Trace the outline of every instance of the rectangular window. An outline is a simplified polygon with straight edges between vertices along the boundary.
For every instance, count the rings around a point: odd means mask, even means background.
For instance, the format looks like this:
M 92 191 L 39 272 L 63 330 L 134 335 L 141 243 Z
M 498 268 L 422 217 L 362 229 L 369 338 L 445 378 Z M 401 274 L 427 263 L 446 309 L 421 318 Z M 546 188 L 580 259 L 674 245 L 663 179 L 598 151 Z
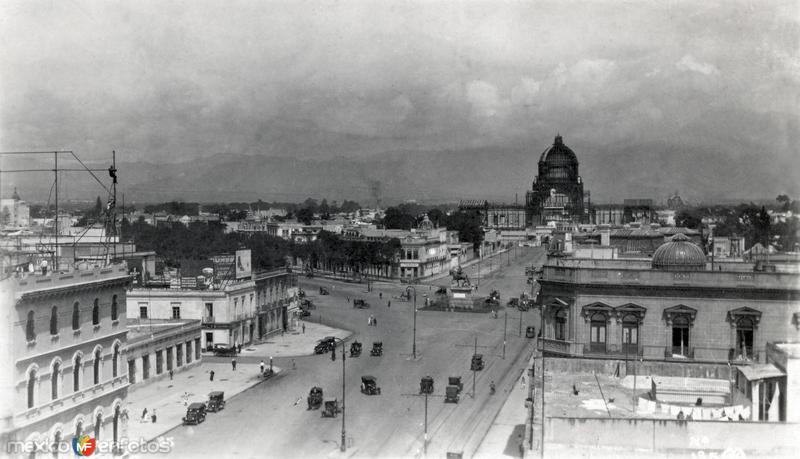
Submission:
M 142 379 L 145 380 L 149 378 L 149 372 L 150 368 L 149 355 L 143 355 L 142 358 Z
M 145 319 L 149 318 L 148 317 L 148 307 L 146 306 L 141 306 L 141 303 L 139 307 L 140 313 L 140 318 Z
M 190 340 L 191 341 L 186 341 L 185 345 L 186 353 L 186 362 L 187 364 L 191 363 L 192 359 L 192 354 L 191 349 L 192 341 Z
M 213 317 L 214 313 L 213 312 L 213 303 L 205 303 L 205 316 L 208 317 Z
M 172 318 L 175 319 L 179 319 L 181 318 L 180 309 L 180 303 L 172 303 Z

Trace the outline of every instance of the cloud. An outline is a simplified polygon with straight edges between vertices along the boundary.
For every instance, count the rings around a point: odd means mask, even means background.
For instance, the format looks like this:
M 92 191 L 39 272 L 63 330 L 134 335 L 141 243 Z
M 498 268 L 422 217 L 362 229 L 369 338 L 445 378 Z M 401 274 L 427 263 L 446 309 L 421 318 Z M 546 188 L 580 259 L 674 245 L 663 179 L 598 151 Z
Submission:
M 719 70 L 713 64 L 701 62 L 695 59 L 690 53 L 682 57 L 681 60 L 676 63 L 676 67 L 678 70 L 696 72 L 705 75 L 712 75 L 719 74 Z

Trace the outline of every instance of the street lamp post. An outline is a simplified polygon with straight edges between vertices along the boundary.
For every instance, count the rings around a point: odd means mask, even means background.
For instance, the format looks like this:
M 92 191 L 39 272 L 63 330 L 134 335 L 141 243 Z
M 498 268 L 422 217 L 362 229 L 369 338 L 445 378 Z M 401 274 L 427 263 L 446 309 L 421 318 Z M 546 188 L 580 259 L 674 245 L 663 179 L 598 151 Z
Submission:
M 416 304 L 416 289 L 412 286 L 408 286 L 406 289 L 406 293 L 410 296 L 409 290 L 413 291 L 413 326 L 412 357 L 415 361 L 416 357 L 416 315 L 417 311 Z
M 340 342 L 341 342 L 342 354 L 342 410 L 341 408 L 342 413 L 341 444 L 340 449 L 342 452 L 346 452 L 346 441 L 345 418 L 345 399 L 346 395 L 345 386 L 346 377 L 345 368 L 345 362 L 346 354 L 345 349 L 344 340 L 340 338 L 334 338 Z M 336 349 L 334 348 L 332 351 L 332 360 L 336 361 L 335 360 Z
M 507 332 L 508 318 L 508 308 L 505 308 L 504 327 L 503 351 L 503 357 L 502 355 L 503 360 L 505 359 L 506 349 Z

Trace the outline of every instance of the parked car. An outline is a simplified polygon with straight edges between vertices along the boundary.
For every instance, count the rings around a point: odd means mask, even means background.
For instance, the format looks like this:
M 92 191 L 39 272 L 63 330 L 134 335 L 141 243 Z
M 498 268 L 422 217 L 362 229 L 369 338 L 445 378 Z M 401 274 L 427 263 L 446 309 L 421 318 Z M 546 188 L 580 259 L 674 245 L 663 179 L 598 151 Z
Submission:
M 353 302 L 353 307 L 356 308 L 362 309 L 369 308 L 370 304 L 363 299 L 354 299 Z
M 359 341 L 355 341 L 351 343 L 350 350 L 350 357 L 358 357 L 361 355 L 362 351 L 362 343 L 358 342 Z
M 301 317 L 307 317 L 311 315 L 311 312 L 306 309 L 303 309 L 301 308 L 298 314 Z
M 316 354 L 321 354 L 326 353 L 335 349 L 335 338 L 330 336 L 322 339 L 316 345 L 314 350 Z
M 308 410 L 317 409 L 322 405 L 323 399 L 323 389 L 317 386 L 313 386 L 310 391 L 307 399 L 308 405 Z
M 329 399 L 324 402 L 324 407 L 322 413 L 322 417 L 335 417 L 341 412 L 341 408 L 339 407 L 338 400 L 334 398 L 335 399 Z
M 329 295 L 329 292 L 327 288 L 323 287 L 319 287 L 319 294 L 322 295 Z
M 526 329 L 526 337 L 529 338 L 534 338 L 536 337 L 535 332 L 535 327 L 533 326 L 527 326 Z
M 214 391 L 209 394 L 209 399 L 207 403 L 207 411 L 212 412 L 216 412 L 221 410 L 225 408 L 224 392 L 220 391 Z
M 463 384 L 460 376 L 450 376 L 448 379 L 448 386 L 453 386 L 457 387 L 459 392 L 463 390 Z
M 450 385 L 446 387 L 445 394 L 445 403 L 458 403 L 459 399 L 459 395 L 460 391 L 458 386 Z
M 483 358 L 482 354 L 474 354 L 471 361 L 471 365 L 470 369 L 473 371 L 479 371 L 484 369 L 484 365 Z
M 434 390 L 434 379 L 430 376 L 426 376 L 421 379 L 420 384 L 420 394 L 432 394 Z
M 224 344 L 214 344 L 212 351 L 215 356 L 233 356 L 237 354 L 237 349 L 235 346 L 231 346 Z
M 196 425 L 201 423 L 205 421 L 206 415 L 206 407 L 205 403 L 199 402 L 195 402 L 190 404 L 187 408 L 186 416 L 182 418 L 184 424 L 189 425 Z
M 300 301 L 300 308 L 309 310 L 311 309 L 315 309 L 316 307 L 313 302 L 307 299 L 307 298 Z
M 362 380 L 361 391 L 363 394 L 370 395 L 380 395 L 381 391 L 380 387 L 377 386 L 377 381 L 375 377 L 371 376 L 362 376 Z
M 373 343 L 373 347 L 371 350 L 371 356 L 381 356 L 382 354 L 382 342 L 375 342 Z

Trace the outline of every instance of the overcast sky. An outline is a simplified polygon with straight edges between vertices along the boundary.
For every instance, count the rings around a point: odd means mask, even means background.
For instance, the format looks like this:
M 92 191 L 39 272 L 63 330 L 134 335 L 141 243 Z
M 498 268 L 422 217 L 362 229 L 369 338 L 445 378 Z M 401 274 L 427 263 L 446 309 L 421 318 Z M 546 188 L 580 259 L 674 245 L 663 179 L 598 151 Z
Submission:
M 325 139 L 351 139 L 354 154 L 376 154 L 391 150 L 416 149 L 432 150 L 528 144 L 538 155 L 560 130 L 569 144 L 589 151 L 596 147 L 667 142 L 680 146 L 700 146 L 730 153 L 732 159 L 755 152 L 782 168 L 798 161 L 800 86 L 800 11 L 797 1 L 614 1 L 415 2 L 359 1 L 135 1 L 3 0 L 0 4 L 0 134 L 0 150 L 65 148 L 88 158 L 106 157 L 113 148 L 129 159 L 175 161 L 222 153 L 293 155 L 325 155 Z M 303 136 L 319 148 L 289 152 L 273 146 L 287 136 Z M 796 170 L 786 170 L 790 182 L 800 178 Z

